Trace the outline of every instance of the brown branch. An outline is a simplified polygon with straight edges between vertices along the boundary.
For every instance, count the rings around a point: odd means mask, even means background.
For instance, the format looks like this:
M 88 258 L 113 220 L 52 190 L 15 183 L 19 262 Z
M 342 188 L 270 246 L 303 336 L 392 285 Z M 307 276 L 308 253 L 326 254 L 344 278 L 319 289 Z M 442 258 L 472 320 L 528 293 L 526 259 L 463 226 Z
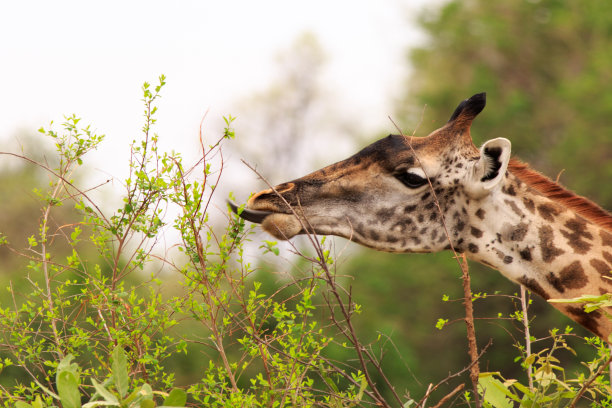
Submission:
M 444 397 L 434 406 L 431 408 L 439 408 L 444 404 L 465 387 L 465 383 L 464 385 L 463 383 L 459 385 L 452 391 Z
M 525 346 L 525 355 L 527 359 L 531 354 L 531 339 L 528 316 L 528 311 L 527 292 L 524 286 L 520 285 L 522 317 L 522 321 L 524 326 Z M 533 391 L 534 387 L 533 380 L 533 368 L 531 364 L 527 366 L 527 370 L 529 389 Z
M 480 372 L 478 362 L 479 357 L 478 354 L 474 324 L 473 309 L 469 270 L 465 254 L 461 254 L 461 264 L 464 295 L 464 303 L 466 314 L 465 320 L 466 324 L 468 341 L 468 350 L 471 362 L 470 375 L 474 392 L 476 407 L 480 407 L 481 403 L 478 392 L 478 381 Z
M 597 371 L 583 384 L 581 388 L 572 400 L 568 408 L 575 408 L 576 404 L 582 396 L 590 386 L 605 370 L 612 362 L 612 355 L 610 355 L 601 365 Z
M 478 362 L 472 362 L 461 370 L 455 373 L 449 375 L 445 378 L 437 383 L 428 393 L 426 393 L 416 406 L 417 408 L 424 407 L 424 403 L 432 392 L 433 392 L 443 384 L 447 382 L 452 378 L 457 377 L 470 370 L 471 370 L 473 365 L 477 363 Z M 486 346 L 485 345 L 478 356 L 479 360 L 493 342 L 490 339 Z

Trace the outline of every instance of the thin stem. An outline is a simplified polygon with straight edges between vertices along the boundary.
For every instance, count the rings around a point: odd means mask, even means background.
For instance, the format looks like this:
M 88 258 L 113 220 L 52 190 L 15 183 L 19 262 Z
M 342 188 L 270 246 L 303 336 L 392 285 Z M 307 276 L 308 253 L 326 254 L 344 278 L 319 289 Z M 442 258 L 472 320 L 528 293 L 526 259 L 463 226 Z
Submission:
M 431 408 L 439 408 L 441 407 L 447 402 L 455 395 L 465 387 L 465 384 L 459 384 L 456 388 L 444 397 L 434 406 Z
M 466 314 L 465 320 L 466 324 L 468 341 L 468 351 L 472 365 L 470 369 L 470 376 L 474 392 L 474 398 L 476 407 L 481 407 L 481 403 L 478 391 L 478 381 L 480 372 L 478 362 L 479 357 L 478 354 L 474 324 L 472 297 L 471 285 L 469 271 L 467 261 L 465 254 L 461 254 L 461 264 L 463 284 L 464 294 L 464 303 Z
M 531 355 L 531 338 L 529 324 L 528 316 L 527 297 L 527 292 L 524 286 L 520 284 L 521 296 L 521 300 L 522 318 L 524 327 L 525 341 L 525 347 L 526 359 Z M 527 372 L 529 385 L 529 388 L 532 392 L 534 388 L 533 381 L 533 369 L 530 363 L 527 368 Z
M 63 358 L 63 353 L 61 349 L 59 332 L 57 326 L 57 317 L 54 310 L 55 309 L 51 286 L 51 277 L 49 271 L 49 267 L 47 247 L 47 237 L 48 223 L 52 204 L 58 195 L 61 188 L 64 177 L 60 177 L 54 188 L 47 205 L 44 210 L 43 217 L 40 229 L 41 247 L 41 260 L 45 283 L 46 297 L 48 305 L 48 309 L 51 317 L 51 325 L 55 342 L 59 356 Z M 62 173 L 66 174 L 66 172 L 59 171 Z M 68 167 L 69 163 L 65 166 Z

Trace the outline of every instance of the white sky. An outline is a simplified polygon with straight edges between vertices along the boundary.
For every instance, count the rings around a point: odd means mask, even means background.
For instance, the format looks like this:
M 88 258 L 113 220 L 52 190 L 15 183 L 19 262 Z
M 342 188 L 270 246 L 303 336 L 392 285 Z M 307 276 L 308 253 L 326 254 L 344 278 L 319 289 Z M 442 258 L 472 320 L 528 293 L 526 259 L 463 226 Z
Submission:
M 408 46 L 418 41 L 418 33 L 410 23 L 410 19 L 425 1 L 338 1 L 320 0 L 301 2 L 283 0 L 241 1 L 102 1 L 4 1 L 0 8 L 0 140 L 4 141 L 19 129 L 37 128 L 53 119 L 60 122 L 62 115 L 75 113 L 91 123 L 114 142 L 132 140 L 141 125 L 140 85 L 145 81 L 153 81 L 163 72 L 168 78 L 161 118 L 178 142 L 194 138 L 203 113 L 210 108 L 209 118 L 230 114 L 240 117 L 240 112 L 229 111 L 235 101 L 265 87 L 274 71 L 274 55 L 287 46 L 302 32 L 311 31 L 318 37 L 328 55 L 325 86 L 353 111 L 365 112 L 357 120 L 372 128 L 386 124 L 395 85 L 406 68 L 404 56 Z
M 337 111 L 352 114 L 353 125 L 364 132 L 394 131 L 387 118 L 392 112 L 392 101 L 402 87 L 407 68 L 405 56 L 409 47 L 422 39 L 412 20 L 428 0 L 313 0 L 309 1 L 267 0 L 139 1 L 26 0 L 0 2 L 0 151 L 18 150 L 15 135 L 47 125 L 52 120 L 60 124 L 64 116 L 74 113 L 107 137 L 95 158 L 91 184 L 110 175 L 119 180 L 124 179 L 131 140 L 139 137 L 142 124 L 141 84 L 146 81 L 155 83 L 159 74 L 166 74 L 168 83 L 163 92 L 157 130 L 165 147 L 187 155 L 196 151 L 199 125 L 204 113 L 209 110 L 204 129 L 211 134 L 219 134 L 222 115 L 241 116 L 238 102 L 267 86 L 275 78 L 275 54 L 287 47 L 306 30 L 315 34 L 328 57 L 322 85 L 339 105 Z M 334 145 L 329 145 L 330 162 L 342 159 Z M 234 168 L 243 166 L 235 156 Z

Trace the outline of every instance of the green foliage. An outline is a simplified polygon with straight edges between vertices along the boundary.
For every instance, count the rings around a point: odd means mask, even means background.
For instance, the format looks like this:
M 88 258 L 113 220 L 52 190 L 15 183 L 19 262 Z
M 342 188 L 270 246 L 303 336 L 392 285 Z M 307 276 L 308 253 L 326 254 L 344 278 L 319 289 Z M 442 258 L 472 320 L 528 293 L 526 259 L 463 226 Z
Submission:
M 567 378 L 565 370 L 559 365 L 560 361 L 554 356 L 561 350 L 572 351 L 561 337 L 554 332 L 550 334 L 554 340 L 553 346 L 549 349 L 544 349 L 537 353 L 532 354 L 525 360 L 525 364 L 533 366 L 532 385 L 523 384 L 515 379 L 505 380 L 500 373 L 482 373 L 479 380 L 479 387 L 484 400 L 484 406 L 498 408 L 513 407 L 515 403 L 520 403 L 520 407 L 558 407 L 573 406 L 581 397 L 585 391 L 594 402 L 592 406 L 607 406 L 610 402 L 610 387 L 609 380 L 603 374 L 609 362 L 609 349 L 598 339 L 594 338 L 589 341 L 599 344 L 599 355 L 595 360 L 584 364 L 588 369 L 588 375 L 580 374 L 573 378 Z
M 609 136 L 609 113 L 612 109 L 610 92 L 602 91 L 609 83 L 612 70 L 611 38 L 612 22 L 612 3 L 600 0 L 592 1 L 554 0 L 526 1 L 452 0 L 437 8 L 431 8 L 420 16 L 419 23 L 427 37 L 425 45 L 410 51 L 411 77 L 398 113 L 412 129 L 426 106 L 423 124 L 435 122 L 434 128 L 445 123 L 458 102 L 478 92 L 487 91 L 488 107 L 473 124 L 473 134 L 478 143 L 496 137 L 505 137 L 512 141 L 514 153 L 553 178 L 563 170 L 562 181 L 580 193 L 592 198 L 605 208 L 612 208 L 612 189 L 601 188 L 601 180 L 612 180 L 612 140 Z M 584 170 L 585 163 L 598 163 L 597 167 Z
M 117 346 L 112 353 L 113 360 L 111 377 L 102 384 L 91 378 L 92 385 L 95 391 L 88 403 L 81 404 L 82 396 L 80 392 L 79 369 L 78 365 L 72 362 L 73 356 L 69 355 L 60 361 L 57 368 L 56 382 L 58 394 L 39 384 L 42 391 L 53 399 L 59 401 L 63 408 L 89 408 L 107 406 L 115 406 L 123 408 L 153 408 L 157 406 L 153 399 L 155 394 L 160 394 L 166 397 L 160 407 L 185 407 L 187 396 L 184 390 L 175 388 L 168 394 L 152 391 L 151 387 L 146 383 L 134 390 L 131 394 L 127 395 L 129 388 L 129 382 L 127 362 L 127 357 L 121 346 Z M 44 404 L 39 394 L 31 403 L 16 400 L 16 407 L 25 408 L 41 408 L 53 406 Z
M 269 291 L 253 277 L 256 271 L 245 259 L 244 248 L 251 230 L 236 215 L 230 215 L 224 232 L 211 229 L 209 209 L 223 170 L 219 152 L 223 141 L 234 138 L 233 117 L 224 118 L 227 126 L 221 137 L 209 147 L 202 146 L 202 156 L 195 165 L 186 166 L 179 154 L 159 152 L 158 135 L 154 133 L 158 100 L 166 81 L 162 75 L 157 86 L 143 84 L 144 122 L 141 139 L 132 142 L 129 170 L 119 208 L 108 215 L 75 180 L 87 154 L 104 140 L 75 116 L 67 117 L 60 129 L 41 129 L 40 133 L 54 141 L 58 157 L 55 168 L 20 155 L 24 161 L 40 166 L 51 181 L 46 188 L 34 188 L 42 215 L 34 232 L 25 236 L 22 248 L 15 246 L 7 235 L 0 235 L 0 243 L 26 262 L 19 273 L 12 275 L 0 308 L 2 406 L 33 407 L 87 407 L 108 406 L 131 407 L 180 406 L 353 406 L 372 396 L 371 383 L 360 369 L 334 365 L 324 353 L 334 342 L 334 332 L 314 318 L 322 283 L 330 279 L 331 252 L 317 241 L 318 254 L 312 261 L 309 276 L 277 290 Z M 198 379 L 176 386 L 178 373 L 167 368 L 184 355 L 203 363 Z M 157 247 L 171 228 L 181 237 L 172 255 L 161 253 Z M 73 203 L 72 221 L 56 225 L 54 215 Z M 275 242 L 267 241 L 261 251 L 280 254 Z M 354 314 L 361 309 L 349 301 Z M 207 359 L 200 358 L 202 350 L 207 350 Z

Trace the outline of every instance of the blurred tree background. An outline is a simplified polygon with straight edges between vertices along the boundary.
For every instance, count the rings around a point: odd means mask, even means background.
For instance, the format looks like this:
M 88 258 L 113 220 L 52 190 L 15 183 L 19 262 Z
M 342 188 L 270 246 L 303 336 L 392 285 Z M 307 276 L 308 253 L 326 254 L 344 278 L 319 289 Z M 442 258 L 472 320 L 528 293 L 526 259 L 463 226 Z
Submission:
M 412 72 L 402 86 L 404 93 L 398 102 L 396 116 L 407 134 L 418 125 L 416 136 L 424 136 L 447 121 L 458 102 L 478 92 L 487 91 L 487 106 L 471 127 L 475 145 L 499 136 L 512 140 L 514 154 L 555 180 L 561 172 L 560 181 L 569 188 L 592 199 L 607 209 L 612 208 L 612 160 L 612 93 L 606 91 L 612 75 L 612 3 L 605 1 L 535 0 L 512 1 L 454 0 L 423 12 L 417 20 L 427 37 L 422 47 L 409 50 L 406 60 Z M 394 382 L 419 396 L 430 381 L 435 382 L 467 364 L 465 330 L 461 321 L 439 331 L 433 327 L 438 318 L 460 319 L 463 308 L 458 304 L 447 304 L 441 300 L 443 293 L 455 299 L 461 296 L 460 272 L 447 253 L 431 255 L 393 255 L 364 250 L 344 264 L 343 272 L 356 276 L 352 283 L 354 295 L 364 306 L 362 334 L 381 332 L 391 336 L 398 353 L 393 357 L 393 347 L 387 347 L 390 357 L 385 361 L 399 380 Z M 476 328 L 481 348 L 492 338 L 493 343 L 483 358 L 482 369 L 501 370 L 507 378 L 521 378 L 521 368 L 514 358 L 520 354 L 513 345 L 522 336 L 512 322 L 495 319 L 499 312 L 505 317 L 516 307 L 510 298 L 477 300 L 474 311 L 481 319 Z M 513 295 L 520 289 L 491 269 L 471 263 L 473 291 Z M 546 336 L 549 329 L 574 324 L 538 298 L 530 310 L 537 317 L 531 328 L 536 337 Z M 588 335 L 580 327 L 574 332 Z
M 612 208 L 612 134 L 612 93 L 605 90 L 612 80 L 612 3 L 604 0 L 521 0 L 517 1 L 453 0 L 424 11 L 417 21 L 427 37 L 422 47 L 409 50 L 406 62 L 412 72 L 405 83 L 397 85 L 403 89 L 394 116 L 408 134 L 420 123 L 415 134 L 423 136 L 444 124 L 459 102 L 477 92 L 487 91 L 488 105 L 471 129 L 477 145 L 493 137 L 506 137 L 512 141 L 515 154 L 554 179 L 562 172 L 560 181 L 572 190 L 589 197 L 607 209 Z M 393 255 L 352 247 L 348 255 L 341 256 L 336 269 L 364 311 L 357 320 L 359 336 L 382 356 L 383 367 L 400 394 L 409 392 L 418 400 L 428 387 L 468 364 L 462 305 L 455 300 L 462 296 L 460 272 L 450 253 L 430 255 Z M 323 121 L 335 116 L 317 107 L 320 89 L 317 75 L 325 59 L 315 39 L 305 37 L 296 43 L 296 58 L 285 55 L 281 61 L 286 73 L 276 86 L 254 98 L 262 129 L 268 129 L 268 141 L 241 153 L 251 163 L 260 162 L 272 182 L 286 181 L 285 169 L 294 167 L 291 159 L 310 147 L 313 116 Z M 522 370 L 515 358 L 520 354 L 513 344 L 522 339 L 517 323 L 507 317 L 519 306 L 509 297 L 520 288 L 484 266 L 471 264 L 473 292 L 501 293 L 475 302 L 480 348 L 493 340 L 482 360 L 482 370 L 501 370 L 506 378 L 521 377 Z M 35 231 L 23 231 L 18 220 L 37 218 L 39 210 L 28 201 L 29 186 L 45 183 L 40 171 L 27 167 L 4 167 L 0 175 L 0 195 L 3 199 L 0 229 L 15 241 L 27 242 L 26 237 Z M 530 310 L 537 317 L 531 330 L 536 337 L 546 336 L 549 329 L 574 324 L 537 298 Z M 12 276 L 25 273 L 25 265 L 14 265 L 10 254 L 0 248 L 0 283 L 4 287 Z M 268 291 L 283 284 L 276 271 L 287 265 L 263 264 L 258 279 L 268 273 Z M 200 376 L 202 365 L 191 357 L 180 364 L 181 378 Z M 434 327 L 440 317 L 451 323 L 441 330 Z M 355 131 L 343 120 L 336 131 Z M 340 347 L 334 359 L 350 358 Z M 390 132 L 382 131 L 367 140 L 372 141 Z M 72 222 L 69 214 L 56 225 Z M 272 156 L 266 148 L 270 146 L 279 150 Z M 579 361 L 589 361 L 579 350 Z M 352 133 L 351 138 L 362 139 L 363 135 Z M 336 240 L 336 247 L 344 247 L 344 242 Z M 577 326 L 576 333 L 588 334 Z M 442 301 L 446 294 L 452 301 Z

